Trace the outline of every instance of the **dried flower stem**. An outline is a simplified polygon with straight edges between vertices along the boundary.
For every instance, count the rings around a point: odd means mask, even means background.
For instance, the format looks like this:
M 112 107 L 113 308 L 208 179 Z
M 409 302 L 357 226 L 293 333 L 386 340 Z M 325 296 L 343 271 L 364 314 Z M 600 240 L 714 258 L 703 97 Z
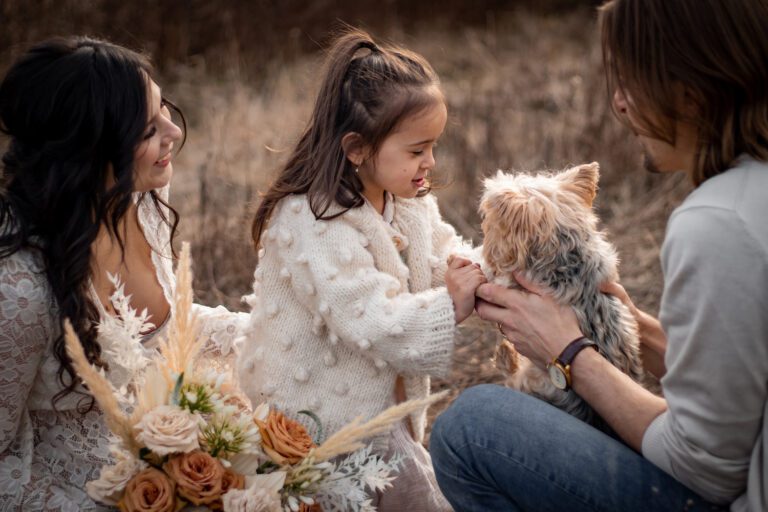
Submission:
M 183 242 L 178 267 L 176 273 L 176 287 L 174 297 L 174 313 L 168 333 L 160 343 L 160 351 L 167 362 L 168 369 L 177 374 L 192 371 L 195 357 L 198 353 L 204 340 L 198 337 L 198 320 L 192 310 L 193 296 L 190 247 L 188 242 Z
M 442 399 L 447 395 L 448 391 L 443 391 L 423 399 L 411 400 L 392 406 L 367 422 L 361 424 L 362 416 L 358 416 L 347 425 L 332 435 L 320 446 L 310 452 L 308 458 L 312 457 L 317 462 L 329 460 L 337 456 L 357 450 L 365 446 L 362 440 L 387 432 L 393 424 L 410 414 L 425 408 Z
M 73 367 L 94 398 L 104 414 L 105 421 L 110 431 L 119 437 L 123 443 L 125 448 L 135 453 L 139 450 L 133 438 L 132 424 L 123 412 L 119 405 L 110 382 L 89 363 L 84 353 L 81 343 L 68 318 L 65 318 L 64 326 L 66 350 L 72 362 Z

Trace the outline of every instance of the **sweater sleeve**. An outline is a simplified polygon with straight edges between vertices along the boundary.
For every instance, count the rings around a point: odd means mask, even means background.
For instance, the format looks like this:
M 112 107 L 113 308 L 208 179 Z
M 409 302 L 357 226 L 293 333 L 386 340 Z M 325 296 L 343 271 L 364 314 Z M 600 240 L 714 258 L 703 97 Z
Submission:
M 744 492 L 752 449 L 761 431 L 768 384 L 768 298 L 765 285 L 768 281 L 768 256 L 740 219 L 731 210 L 709 207 L 695 207 L 680 211 L 672 217 L 662 254 L 665 282 L 660 318 L 669 341 L 665 359 L 667 371 L 662 383 L 669 410 L 653 422 L 644 435 L 642 446 L 643 455 L 690 488 L 712 502 L 727 503 Z
M 455 321 L 452 300 L 444 287 L 413 294 L 404 290 L 396 277 L 377 269 L 372 255 L 366 248 L 360 231 L 340 218 L 331 221 L 315 220 L 311 213 L 303 213 L 287 219 L 277 216 L 269 230 L 275 237 L 281 266 L 280 277 L 289 280 L 297 298 L 315 317 L 315 329 L 327 328 L 330 343 L 342 343 L 372 360 L 379 367 L 390 365 L 405 375 L 445 375 L 449 372 L 454 343 Z
M 437 287 L 445 285 L 445 274 L 447 270 L 447 259 L 452 254 L 458 255 L 476 262 L 481 263 L 482 259 L 482 245 L 474 249 L 470 243 L 457 234 L 453 226 L 443 220 L 436 200 L 431 194 L 424 198 L 427 204 L 428 217 L 432 228 L 432 245 L 433 249 L 432 262 L 432 286 Z

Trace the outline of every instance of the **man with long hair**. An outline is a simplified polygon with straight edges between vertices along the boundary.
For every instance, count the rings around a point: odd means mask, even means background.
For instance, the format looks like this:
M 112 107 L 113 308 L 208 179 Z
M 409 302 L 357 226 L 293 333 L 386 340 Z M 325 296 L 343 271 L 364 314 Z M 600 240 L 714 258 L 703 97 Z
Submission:
M 581 395 L 613 430 L 606 434 L 539 400 L 505 388 L 484 385 L 468 390 L 435 422 L 430 448 L 441 488 L 457 510 L 620 511 L 709 510 L 768 511 L 768 425 L 765 421 L 768 392 L 768 95 L 768 2 L 764 0 L 611 0 L 600 8 L 600 20 L 605 67 L 616 113 L 638 137 L 644 149 L 645 167 L 652 172 L 687 172 L 696 188 L 671 216 L 661 254 L 664 284 L 659 320 L 635 308 L 621 285 L 606 282 L 603 290 L 622 299 L 637 318 L 647 368 L 660 375 L 664 397 L 655 396 L 608 363 L 584 338 L 572 309 L 556 304 L 545 287 L 519 276 L 523 291 L 487 284 L 479 288 L 478 314 L 486 320 L 497 322 L 520 353 L 542 367 L 548 366 L 554 382 Z

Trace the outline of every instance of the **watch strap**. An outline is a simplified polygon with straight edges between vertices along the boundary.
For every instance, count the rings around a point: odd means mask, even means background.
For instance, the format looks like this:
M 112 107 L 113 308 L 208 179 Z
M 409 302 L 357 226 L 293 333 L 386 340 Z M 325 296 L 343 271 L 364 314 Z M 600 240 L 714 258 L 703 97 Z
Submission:
M 572 361 L 579 352 L 585 348 L 592 347 L 596 350 L 598 350 L 597 344 L 585 336 L 582 336 L 570 342 L 556 359 L 560 364 L 566 367 L 571 365 Z

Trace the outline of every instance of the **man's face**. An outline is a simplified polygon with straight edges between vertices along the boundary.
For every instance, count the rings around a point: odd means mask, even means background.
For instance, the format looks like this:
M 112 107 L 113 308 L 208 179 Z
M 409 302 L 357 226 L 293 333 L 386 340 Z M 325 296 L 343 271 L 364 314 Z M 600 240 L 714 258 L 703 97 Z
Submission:
M 644 166 L 649 172 L 657 173 L 682 171 L 689 172 L 693 169 L 695 150 L 696 131 L 690 124 L 678 121 L 675 128 L 675 144 L 672 145 L 658 138 L 652 137 L 643 128 L 637 113 L 641 107 L 635 104 L 627 92 L 618 88 L 614 93 L 613 100 L 615 110 L 622 117 L 639 140 L 643 148 Z

